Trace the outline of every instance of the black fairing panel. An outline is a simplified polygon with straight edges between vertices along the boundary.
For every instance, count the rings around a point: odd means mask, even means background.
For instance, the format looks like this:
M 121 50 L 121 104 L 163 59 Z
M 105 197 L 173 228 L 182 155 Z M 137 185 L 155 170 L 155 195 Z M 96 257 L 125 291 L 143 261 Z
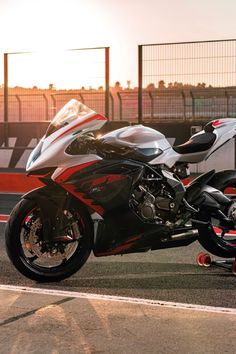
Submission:
M 213 170 L 200 176 L 191 182 L 187 188 L 186 197 L 189 204 L 194 203 L 195 205 L 199 205 L 203 203 L 207 206 L 211 206 L 215 205 L 216 208 L 222 205 L 227 204 L 231 201 L 221 192 L 223 189 L 218 187 L 224 185 L 223 178 L 227 176 L 224 174 L 220 175 Z M 218 186 L 216 184 L 213 180 L 218 181 Z M 235 176 L 236 178 L 236 173 Z
M 116 158 L 121 159 L 125 159 L 123 160 L 129 159 L 142 162 L 148 162 L 152 160 L 158 156 L 162 154 L 162 150 L 158 148 L 141 148 L 134 146 L 117 145 L 112 142 L 111 143 L 108 141 L 104 141 L 106 142 L 102 142 L 99 146 L 99 150 L 101 154 L 105 156 L 105 158 L 109 158 L 114 159 Z
M 93 203 L 102 206 L 105 212 L 104 215 L 111 210 L 121 207 L 128 207 L 129 203 L 130 194 L 133 186 L 136 184 L 143 174 L 145 167 L 141 164 L 130 161 L 123 161 L 115 162 L 111 160 L 107 162 L 101 162 L 94 168 L 82 174 L 81 173 L 77 173 L 71 176 L 65 183 L 74 185 L 74 190 L 79 193 L 83 193 L 85 198 L 93 200 Z
M 104 222 L 99 224 L 98 234 L 94 246 L 94 252 L 97 257 L 103 252 L 113 249 L 117 247 L 117 245 L 130 246 L 126 240 L 135 239 L 135 250 L 142 249 L 150 249 L 152 245 L 160 239 L 160 237 L 166 234 L 169 235 L 169 229 L 164 225 L 157 225 L 153 223 L 143 222 L 133 211 L 128 208 L 118 208 L 114 211 L 110 211 L 106 216 Z M 132 249 L 127 252 L 124 246 L 124 250 L 120 249 L 120 253 L 129 253 Z
M 211 170 L 211 171 L 201 175 L 195 179 L 188 185 L 186 189 L 186 193 L 185 197 L 186 199 L 189 203 L 193 203 L 196 200 L 201 196 L 201 193 L 202 187 L 209 183 L 209 182 L 213 177 L 215 174 L 215 170 Z

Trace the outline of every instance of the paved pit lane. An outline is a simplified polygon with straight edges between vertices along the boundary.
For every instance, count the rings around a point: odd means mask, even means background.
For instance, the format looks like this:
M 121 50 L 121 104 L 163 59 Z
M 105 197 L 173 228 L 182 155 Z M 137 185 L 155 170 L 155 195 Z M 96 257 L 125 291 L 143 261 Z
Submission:
M 195 260 L 198 252 L 202 249 L 197 242 L 187 247 L 137 254 L 96 258 L 92 255 L 82 269 L 73 276 L 61 282 L 49 284 L 40 284 L 23 277 L 14 269 L 6 255 L 4 241 L 4 233 L 5 223 L 0 223 L 0 334 L 1 346 L 0 353 L 18 352 L 31 353 L 53 352 L 58 353 L 134 353 L 160 353 L 167 354 L 175 352 L 192 353 L 235 353 L 236 308 L 235 295 L 236 276 L 224 269 L 198 267 Z M 15 203 L 19 200 L 19 196 L 1 195 L 0 214 L 8 214 Z

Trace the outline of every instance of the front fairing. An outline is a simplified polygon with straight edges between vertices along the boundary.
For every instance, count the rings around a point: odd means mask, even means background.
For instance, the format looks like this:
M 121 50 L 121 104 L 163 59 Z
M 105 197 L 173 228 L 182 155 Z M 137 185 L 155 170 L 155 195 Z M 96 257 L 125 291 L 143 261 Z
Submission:
M 68 155 L 65 151 L 68 145 L 76 138 L 90 131 L 94 131 L 99 129 L 106 123 L 107 119 L 76 100 L 73 99 L 66 104 L 58 113 L 52 121 L 49 126 L 46 133 L 32 152 L 29 157 L 26 168 L 28 172 L 35 170 L 51 167 L 57 167 L 67 163 L 70 159 L 74 159 L 75 157 Z

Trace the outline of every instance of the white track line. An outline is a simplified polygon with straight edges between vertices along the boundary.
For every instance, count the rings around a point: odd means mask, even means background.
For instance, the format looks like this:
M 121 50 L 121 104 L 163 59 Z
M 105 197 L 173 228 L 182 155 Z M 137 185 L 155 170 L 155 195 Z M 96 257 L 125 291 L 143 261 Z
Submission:
M 68 297 L 82 299 L 93 300 L 112 301 L 126 303 L 141 305 L 152 306 L 157 307 L 177 309 L 199 311 L 203 312 L 218 313 L 223 314 L 236 315 L 236 309 L 232 308 L 228 308 L 208 306 L 192 304 L 169 302 L 162 301 L 137 298 L 123 297 L 119 296 L 105 295 L 77 292 L 69 291 L 55 290 L 40 288 L 35 288 L 18 286 L 6 285 L 0 285 L 0 290 L 10 291 L 14 291 L 19 292 L 23 294 L 31 293 L 32 294 L 47 295 L 64 297 Z

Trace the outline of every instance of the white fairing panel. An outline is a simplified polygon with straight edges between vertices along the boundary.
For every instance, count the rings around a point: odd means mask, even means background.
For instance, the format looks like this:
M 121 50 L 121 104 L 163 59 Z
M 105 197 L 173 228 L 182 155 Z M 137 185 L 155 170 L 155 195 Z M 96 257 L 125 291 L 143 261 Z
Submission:
M 236 132 L 236 119 L 232 118 L 226 118 L 215 121 L 215 127 L 214 132 L 216 135 L 216 140 L 212 147 L 209 150 L 206 155 L 205 159 L 207 159 L 213 152 L 219 148 L 229 140 L 233 138 L 235 136 Z
M 149 163 L 152 165 L 162 164 L 165 165 L 170 168 L 180 159 L 181 155 L 177 153 L 170 147 L 170 148 L 165 150 L 162 154 L 151 161 Z

